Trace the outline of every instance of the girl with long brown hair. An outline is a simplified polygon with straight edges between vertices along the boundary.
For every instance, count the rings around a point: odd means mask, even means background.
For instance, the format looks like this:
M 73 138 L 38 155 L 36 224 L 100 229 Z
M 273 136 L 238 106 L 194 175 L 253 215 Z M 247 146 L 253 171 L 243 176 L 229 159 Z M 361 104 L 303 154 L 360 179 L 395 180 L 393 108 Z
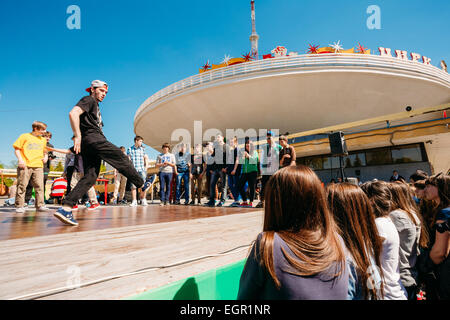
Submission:
M 383 276 L 384 300 L 407 300 L 407 293 L 400 279 L 399 262 L 400 239 L 396 228 L 389 215 L 392 205 L 392 195 L 386 182 L 382 181 L 365 182 L 361 187 L 368 197 L 374 211 L 376 217 L 375 221 L 379 235 L 383 240 L 382 244 L 381 263 Z
M 441 173 L 430 177 L 426 180 L 425 197 L 427 200 L 436 202 L 437 206 L 431 219 L 432 223 L 432 231 L 430 235 L 431 240 L 429 245 L 430 249 L 429 257 L 431 267 L 436 279 L 436 298 L 446 300 L 450 299 L 450 260 L 449 256 L 450 250 L 450 233 L 449 229 L 450 207 L 450 176 Z
M 389 215 L 395 226 L 398 232 L 400 240 L 399 258 L 399 263 L 400 277 L 403 285 L 407 291 L 409 300 L 416 300 L 417 289 L 418 285 L 418 271 L 416 265 L 418 257 L 420 253 L 420 247 L 425 248 L 428 243 L 428 236 L 425 228 L 423 228 L 423 219 L 419 213 L 409 186 L 405 183 L 401 182 L 396 182 L 387 184 L 392 196 L 392 202 L 391 211 Z
M 349 263 L 350 271 L 350 279 L 348 297 L 352 300 L 370 299 L 377 300 L 381 298 L 383 294 L 381 275 L 381 260 L 382 240 L 378 234 L 374 213 L 366 194 L 357 186 L 347 183 L 331 184 L 327 186 L 328 202 L 330 209 L 340 230 L 340 234 L 344 241 L 349 254 L 347 259 Z
M 271 177 L 266 186 L 265 197 L 265 211 L 263 232 L 259 234 L 252 248 L 241 276 L 238 299 L 286 299 L 343 300 L 347 299 L 348 281 L 348 274 L 342 240 L 337 233 L 337 227 L 332 216 L 327 207 L 326 195 L 318 177 L 311 169 L 305 166 L 289 166 L 278 171 Z

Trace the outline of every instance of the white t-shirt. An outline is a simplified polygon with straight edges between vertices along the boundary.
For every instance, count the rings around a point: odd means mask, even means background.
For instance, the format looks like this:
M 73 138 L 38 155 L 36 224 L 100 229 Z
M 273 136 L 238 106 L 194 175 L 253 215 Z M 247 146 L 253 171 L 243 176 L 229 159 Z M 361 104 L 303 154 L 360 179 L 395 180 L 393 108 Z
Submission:
M 176 162 L 175 155 L 171 153 L 166 153 L 168 154 L 161 154 L 157 156 L 157 163 L 163 163 L 167 162 L 169 163 L 176 164 Z M 169 173 L 173 173 L 174 172 L 174 168 L 171 166 L 164 166 L 166 167 L 161 166 L 159 170 L 161 172 Z
M 379 235 L 384 239 L 382 244 L 381 263 L 382 269 L 384 276 L 384 300 L 407 300 L 407 293 L 400 280 L 399 261 L 399 255 L 400 241 L 398 232 L 394 224 L 388 216 L 386 217 L 380 217 L 375 219 Z

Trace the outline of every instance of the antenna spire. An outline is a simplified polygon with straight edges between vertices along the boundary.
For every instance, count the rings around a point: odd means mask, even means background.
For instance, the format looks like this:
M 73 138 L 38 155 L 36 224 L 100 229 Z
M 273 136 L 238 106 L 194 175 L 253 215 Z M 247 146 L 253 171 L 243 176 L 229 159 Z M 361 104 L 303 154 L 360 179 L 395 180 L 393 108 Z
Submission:
M 255 11 L 255 1 L 253 0 L 251 0 L 251 11 L 252 29 L 252 33 L 250 37 L 251 47 L 251 52 L 252 56 L 256 59 L 258 59 L 258 41 L 259 37 L 257 33 L 256 34 Z

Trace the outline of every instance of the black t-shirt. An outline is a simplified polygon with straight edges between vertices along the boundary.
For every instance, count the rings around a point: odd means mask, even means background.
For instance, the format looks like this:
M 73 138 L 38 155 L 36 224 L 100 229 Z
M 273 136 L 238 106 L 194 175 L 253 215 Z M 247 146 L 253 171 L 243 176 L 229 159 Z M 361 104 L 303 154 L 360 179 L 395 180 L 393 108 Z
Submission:
M 227 145 L 223 144 L 224 145 L 215 145 L 214 150 L 212 156 L 214 160 L 214 162 L 212 165 L 212 170 L 220 171 L 221 170 L 227 167 L 226 160 L 227 162 Z
M 103 125 L 102 119 L 98 103 L 92 96 L 84 96 L 76 105 L 81 108 L 84 112 L 84 113 L 80 115 L 80 129 L 82 138 L 91 133 L 99 133 L 103 135 L 102 129 Z
M 227 172 L 229 175 L 233 171 L 235 164 L 235 163 L 238 158 L 238 148 L 234 148 L 233 150 L 230 150 L 229 156 L 230 158 L 226 160 L 228 161 L 226 162 L 233 162 L 231 163 L 227 163 Z M 241 164 L 238 164 L 237 168 L 236 169 L 236 173 L 238 176 L 241 172 Z M 230 159 L 231 157 L 233 158 L 231 159 Z M 232 151 L 232 155 L 231 154 Z
M 203 165 L 205 162 L 202 154 L 194 155 L 193 153 L 191 156 L 191 165 L 192 163 L 191 172 L 193 174 L 197 174 L 195 175 L 202 174 L 203 172 Z

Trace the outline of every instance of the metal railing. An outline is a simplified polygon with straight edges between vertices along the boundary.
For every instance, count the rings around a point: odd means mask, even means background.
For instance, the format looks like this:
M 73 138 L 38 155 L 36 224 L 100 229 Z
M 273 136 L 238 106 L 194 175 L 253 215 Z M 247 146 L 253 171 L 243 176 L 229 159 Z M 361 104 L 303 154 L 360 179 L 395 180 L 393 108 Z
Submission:
M 273 58 L 248 62 L 221 68 L 207 71 L 203 73 L 192 76 L 172 84 L 155 93 L 151 96 L 140 106 L 135 115 L 135 121 L 142 110 L 148 106 L 160 100 L 181 92 L 187 90 L 206 85 L 215 81 L 229 79 L 239 76 L 275 71 L 286 71 L 290 69 L 298 69 L 310 70 L 324 68 L 355 67 L 382 69 L 399 72 L 400 71 L 419 74 L 423 76 L 430 77 L 443 82 L 450 88 L 450 75 L 446 72 L 432 65 L 426 65 L 420 62 L 415 62 L 411 60 L 402 60 L 398 58 L 363 54 L 311 54 L 286 57 Z

